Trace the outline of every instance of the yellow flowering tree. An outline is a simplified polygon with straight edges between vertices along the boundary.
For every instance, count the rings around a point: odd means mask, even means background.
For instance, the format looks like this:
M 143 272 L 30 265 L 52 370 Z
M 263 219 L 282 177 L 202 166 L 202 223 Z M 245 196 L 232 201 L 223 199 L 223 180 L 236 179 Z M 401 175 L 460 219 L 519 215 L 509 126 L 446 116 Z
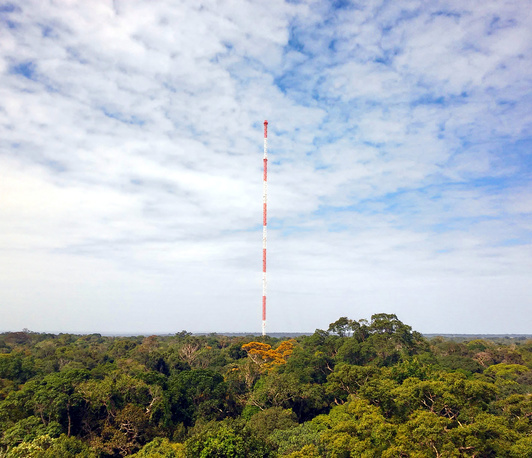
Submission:
M 291 355 L 296 344 L 295 338 L 281 342 L 278 347 L 274 349 L 268 344 L 254 341 L 243 345 L 242 349 L 246 351 L 248 355 L 256 364 L 260 366 L 263 371 L 269 371 L 280 365 L 286 364 L 287 359 Z

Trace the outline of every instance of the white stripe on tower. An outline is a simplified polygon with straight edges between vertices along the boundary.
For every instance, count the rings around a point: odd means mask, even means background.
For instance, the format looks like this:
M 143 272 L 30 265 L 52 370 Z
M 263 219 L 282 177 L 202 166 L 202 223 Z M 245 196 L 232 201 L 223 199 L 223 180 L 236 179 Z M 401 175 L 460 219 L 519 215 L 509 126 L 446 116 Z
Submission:
M 264 166 L 263 181 L 263 284 L 262 307 L 262 335 L 266 335 L 266 291 L 267 287 L 266 276 L 266 259 L 267 237 L 267 159 L 267 129 L 268 123 L 266 119 L 264 122 L 264 151 L 263 162 Z

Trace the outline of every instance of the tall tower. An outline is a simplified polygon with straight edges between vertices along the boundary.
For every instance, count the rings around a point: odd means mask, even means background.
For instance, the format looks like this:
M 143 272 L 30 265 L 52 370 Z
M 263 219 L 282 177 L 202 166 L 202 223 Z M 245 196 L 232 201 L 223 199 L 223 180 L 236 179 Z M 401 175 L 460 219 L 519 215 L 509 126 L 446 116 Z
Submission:
M 266 259 L 267 237 L 267 160 L 267 133 L 268 121 L 264 120 L 264 147 L 263 166 L 264 170 L 263 175 L 263 277 L 262 282 L 263 286 L 262 305 L 262 335 L 266 335 L 266 292 L 267 288 L 266 271 Z

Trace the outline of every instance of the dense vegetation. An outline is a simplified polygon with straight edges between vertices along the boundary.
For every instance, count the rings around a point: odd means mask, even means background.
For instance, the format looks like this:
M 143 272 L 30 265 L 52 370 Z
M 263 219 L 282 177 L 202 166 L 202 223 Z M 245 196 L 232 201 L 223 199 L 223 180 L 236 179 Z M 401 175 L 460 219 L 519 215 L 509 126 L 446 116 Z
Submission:
M 438 338 L 427 340 L 392 315 L 377 313 L 370 321 L 341 318 L 324 330 L 294 340 L 256 337 L 196 336 L 184 331 L 173 336 L 127 337 L 104 337 L 100 335 L 41 334 L 28 331 L 0 334 L 0 457 L 275 457 L 532 457 L 532 340 L 476 340 L 460 342 Z

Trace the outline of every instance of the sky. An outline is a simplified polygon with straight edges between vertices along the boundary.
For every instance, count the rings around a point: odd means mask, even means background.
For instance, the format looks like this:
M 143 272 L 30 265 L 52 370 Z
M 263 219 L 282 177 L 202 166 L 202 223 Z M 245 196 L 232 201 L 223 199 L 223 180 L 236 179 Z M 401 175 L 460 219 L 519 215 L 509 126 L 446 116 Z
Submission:
M 374 313 L 390 313 L 422 333 L 532 333 L 532 0 L 437 1 L 403 0 L 348 1 L 218 0 L 28 0 L 0 3 L 0 331 L 157 334 L 181 332 L 261 332 L 262 273 L 262 192 L 263 122 L 268 119 L 268 253 L 267 332 L 314 332 L 343 316 L 368 320 Z

